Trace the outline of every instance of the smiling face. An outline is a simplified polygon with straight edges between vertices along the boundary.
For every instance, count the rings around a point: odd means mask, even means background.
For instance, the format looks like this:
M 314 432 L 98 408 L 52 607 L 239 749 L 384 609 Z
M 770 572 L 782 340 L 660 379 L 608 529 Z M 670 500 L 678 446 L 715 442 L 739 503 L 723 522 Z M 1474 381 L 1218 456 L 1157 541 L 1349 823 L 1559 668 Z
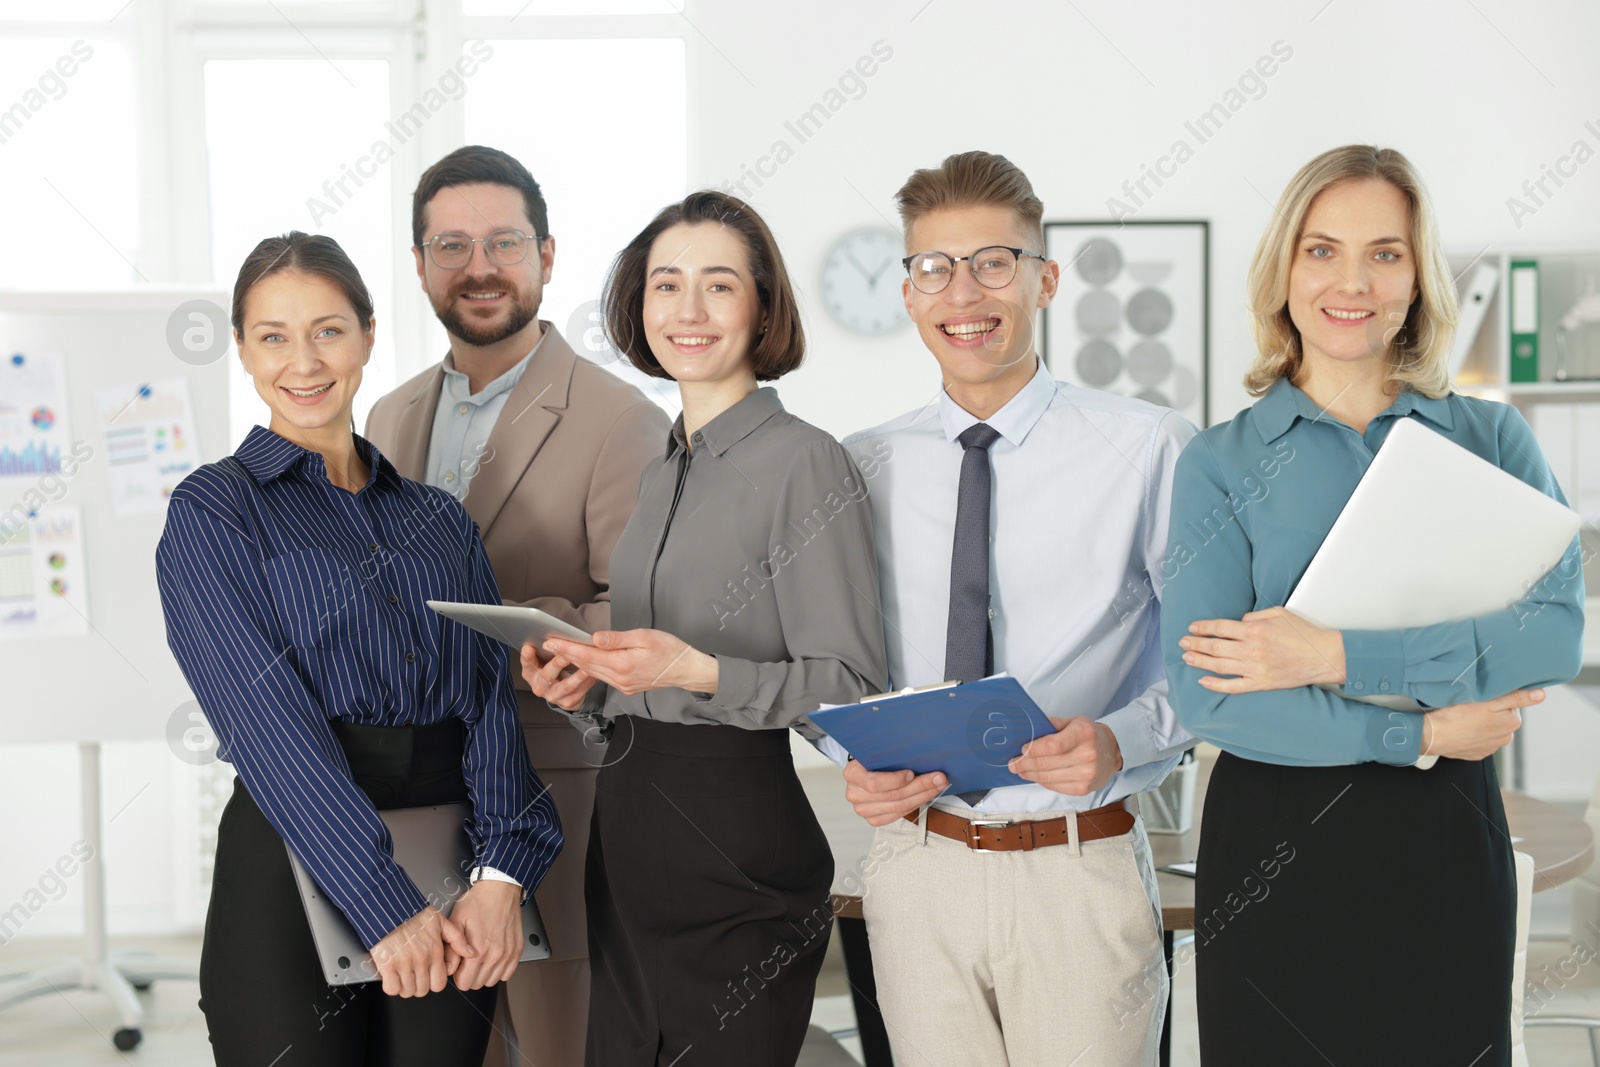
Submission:
M 1305 374 L 1330 361 L 1349 365 L 1369 360 L 1379 364 L 1418 293 L 1411 237 L 1412 216 L 1404 194 L 1392 184 L 1378 179 L 1346 180 L 1326 188 L 1310 203 L 1288 276 L 1288 310 L 1301 339 Z
M 268 275 L 251 286 L 244 303 L 244 332 L 235 336 L 240 359 L 272 413 L 269 429 L 289 439 L 304 442 L 325 434 L 348 434 L 353 400 L 373 343 L 373 323 L 359 323 L 351 303 L 337 284 L 321 276 L 288 269 Z
M 958 263 L 946 288 L 932 296 L 916 289 L 907 278 L 902 285 L 906 307 L 925 344 L 939 362 L 947 387 L 998 388 L 1013 382 L 1018 390 L 1034 374 L 1035 312 L 1051 303 L 1060 276 L 1057 264 L 1024 255 L 1008 285 L 994 290 L 977 283 L 967 262 Z M 1038 240 L 1007 206 L 984 204 L 940 208 L 916 219 L 909 228 L 908 245 L 913 251 L 937 251 L 962 258 L 991 245 L 1014 247 L 1038 253 Z
M 750 361 L 766 319 L 751 271 L 745 239 L 733 229 L 712 223 L 689 224 L 679 223 L 660 233 L 649 252 L 641 318 L 649 348 L 661 367 L 677 382 L 721 382 L 737 376 L 753 376 Z
M 554 256 L 554 239 L 548 237 L 537 247 L 529 247 L 527 257 L 520 263 L 504 266 L 490 262 L 482 244 L 473 245 L 472 259 L 462 268 L 450 270 L 437 267 L 424 249 L 414 249 L 418 274 L 436 315 L 452 336 L 477 346 L 493 345 L 518 333 L 535 320 L 542 300 L 542 287 L 551 280 Z M 442 188 L 426 205 L 425 239 L 441 233 L 458 233 L 479 239 L 501 229 L 515 229 L 536 237 L 521 191 L 512 187 L 484 182 Z

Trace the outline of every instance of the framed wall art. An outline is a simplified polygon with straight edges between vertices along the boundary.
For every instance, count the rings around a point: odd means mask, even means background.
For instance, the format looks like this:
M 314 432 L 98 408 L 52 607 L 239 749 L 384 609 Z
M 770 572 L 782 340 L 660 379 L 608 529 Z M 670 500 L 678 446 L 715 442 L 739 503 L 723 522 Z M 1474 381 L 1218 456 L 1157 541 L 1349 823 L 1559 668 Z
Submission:
M 1209 230 L 1207 221 L 1130 221 L 1121 222 L 1046 222 L 1046 255 L 1060 264 L 1061 278 L 1057 296 L 1043 314 L 1042 349 L 1054 378 L 1174 408 L 1202 428 L 1207 425 L 1208 407 L 1207 373 L 1209 336 Z

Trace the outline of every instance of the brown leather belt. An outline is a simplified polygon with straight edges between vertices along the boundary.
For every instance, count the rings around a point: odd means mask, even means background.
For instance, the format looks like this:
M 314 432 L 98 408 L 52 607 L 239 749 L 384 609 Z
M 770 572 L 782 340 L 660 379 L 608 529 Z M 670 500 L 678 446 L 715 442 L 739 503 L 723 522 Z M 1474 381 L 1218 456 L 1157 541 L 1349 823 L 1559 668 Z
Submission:
M 1068 816 L 1051 819 L 1010 822 L 986 821 L 980 818 L 971 820 L 931 807 L 927 813 L 927 829 L 931 832 L 966 844 L 969 849 L 982 852 L 1028 851 L 1053 845 L 1069 843 Z M 1124 835 L 1133 829 L 1135 817 L 1127 801 L 1121 801 L 1076 814 L 1080 843 Z M 918 823 L 918 812 L 910 812 L 904 818 L 913 823 Z

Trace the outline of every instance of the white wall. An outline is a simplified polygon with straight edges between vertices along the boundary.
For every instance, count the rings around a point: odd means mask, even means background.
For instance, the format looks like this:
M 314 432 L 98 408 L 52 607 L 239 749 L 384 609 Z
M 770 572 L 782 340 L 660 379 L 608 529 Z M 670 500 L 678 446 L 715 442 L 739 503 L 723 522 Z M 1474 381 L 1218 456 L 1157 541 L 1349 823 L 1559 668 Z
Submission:
M 980 148 L 1005 154 L 1028 172 L 1051 220 L 1109 218 L 1105 202 L 1184 137 L 1195 151 L 1136 218 L 1208 218 L 1212 224 L 1212 419 L 1228 418 L 1249 400 L 1238 383 L 1252 355 L 1242 289 L 1249 258 L 1284 183 L 1302 163 L 1326 148 L 1357 141 L 1401 148 L 1420 167 L 1432 188 L 1447 249 L 1468 254 L 1526 246 L 1600 248 L 1600 161 L 1590 162 L 1518 230 L 1505 201 L 1582 138 L 1600 152 L 1600 7 L 1589 2 L 1521 5 L 1495 0 L 1464 4 L 1307 0 L 1218 3 L 1004 2 L 818 0 L 780 15 L 739 0 L 700 0 L 691 6 L 693 20 L 726 59 L 702 53 L 691 69 L 691 183 L 719 186 L 787 140 L 795 154 L 750 197 L 770 222 L 802 287 L 812 290 L 826 246 L 849 228 L 895 218 L 892 195 L 912 170 L 957 151 Z M 812 357 L 782 388 L 790 409 L 838 434 L 862 428 L 925 401 L 938 385 L 932 362 L 908 330 L 887 341 L 862 340 L 834 326 L 814 298 L 806 300 Z M 811 140 L 801 144 L 783 127 L 836 87 L 839 76 L 881 39 L 894 54 Z M 1183 127 L 1226 94 L 1280 40 L 1293 56 L 1203 145 Z M 973 89 L 979 77 L 997 86 L 988 100 Z
M 938 387 L 932 363 L 910 330 L 877 342 L 855 337 L 830 323 L 814 295 L 822 254 L 848 228 L 894 220 L 892 195 L 911 170 L 972 147 L 1005 153 L 1029 173 L 1053 220 L 1106 218 L 1106 201 L 1184 137 L 1196 152 L 1139 213 L 1139 218 L 1206 218 L 1212 222 L 1212 413 L 1225 418 L 1248 400 L 1238 382 L 1251 356 L 1242 292 L 1248 258 L 1283 185 L 1297 167 L 1325 148 L 1356 141 L 1399 147 L 1421 167 L 1434 192 L 1447 247 L 1469 255 L 1512 248 L 1600 248 L 1600 162 L 1589 162 L 1518 229 L 1505 202 L 1582 139 L 1600 150 L 1600 6 L 1576 0 L 1533 7 L 1495 0 L 1463 4 L 1304 0 L 1223 4 L 1005 2 L 824 0 L 783 6 L 746 0 L 689 0 L 684 32 L 690 48 L 690 182 L 721 186 L 786 139 L 795 154 L 749 196 L 775 229 L 805 299 L 812 356 L 780 389 L 791 411 L 841 435 L 925 402 Z M 173 865 L 174 798 L 193 794 L 163 742 L 107 748 L 106 817 L 150 783 L 109 831 L 111 929 L 122 934 L 191 921 Z M 77 838 L 76 752 L 68 746 L 25 746 L 0 753 L 0 910 L 8 906 Z M 1600 728 L 1593 711 L 1565 704 L 1530 752 L 1531 788 L 1556 795 L 1587 795 Z M 1280 40 L 1293 53 L 1210 141 L 1200 145 L 1183 125 L 1217 102 Z M 813 106 L 879 40 L 893 53 L 816 135 L 802 144 L 783 125 Z M 35 916 L 22 936 L 76 931 L 77 883 L 66 897 Z M 580 107 L 554 93 L 535 98 Z

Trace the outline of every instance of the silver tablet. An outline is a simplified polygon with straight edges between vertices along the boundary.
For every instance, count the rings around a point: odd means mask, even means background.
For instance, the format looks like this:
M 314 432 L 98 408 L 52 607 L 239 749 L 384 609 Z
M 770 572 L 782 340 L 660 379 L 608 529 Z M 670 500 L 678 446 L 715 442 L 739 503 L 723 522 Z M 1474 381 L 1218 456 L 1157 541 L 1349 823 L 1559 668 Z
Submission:
M 378 811 L 389 830 L 393 844 L 393 858 L 432 905 L 448 916 L 457 900 L 469 889 L 473 854 L 465 826 L 473 811 L 466 803 Z M 380 980 L 372 957 L 340 909 L 330 900 L 290 849 L 290 861 L 307 915 L 321 968 L 329 985 L 348 985 Z M 534 899 L 530 896 L 521 913 L 524 939 L 521 963 L 549 959 L 552 950 Z
M 425 604 L 435 611 L 489 636 L 519 651 L 523 644 L 532 644 L 542 651 L 543 641 L 550 637 L 559 637 L 593 645 L 592 634 L 533 607 L 430 601 Z

